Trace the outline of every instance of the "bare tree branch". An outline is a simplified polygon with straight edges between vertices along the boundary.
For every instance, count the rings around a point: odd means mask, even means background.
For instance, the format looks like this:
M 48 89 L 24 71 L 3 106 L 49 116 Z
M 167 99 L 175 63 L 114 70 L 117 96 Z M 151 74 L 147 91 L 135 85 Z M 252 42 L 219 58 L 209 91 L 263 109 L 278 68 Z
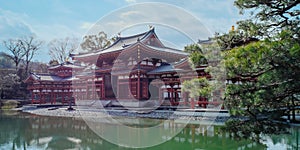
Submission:
M 65 37 L 67 38 L 63 39 L 55 39 L 51 41 L 48 45 L 49 51 L 49 55 L 53 58 L 51 59 L 56 60 L 60 63 L 61 63 L 69 59 L 70 56 L 69 55 L 74 52 L 77 48 L 78 44 L 78 39 L 74 38 Z
M 24 56 L 25 58 L 24 57 L 25 69 L 25 73 L 28 74 L 29 69 L 29 65 L 32 59 L 37 52 L 39 50 L 43 43 L 42 41 L 36 40 L 35 39 L 33 36 L 29 36 L 31 37 L 26 37 L 22 38 L 20 42 L 21 46 L 21 47 L 23 50 L 25 54 Z
M 25 53 L 22 48 L 21 40 L 19 39 L 9 39 L 4 41 L 3 40 L 3 44 L 5 47 L 9 52 L 9 54 L 6 54 L 6 57 L 12 60 L 15 64 L 15 69 L 17 72 L 20 63 L 22 59 L 25 55 Z

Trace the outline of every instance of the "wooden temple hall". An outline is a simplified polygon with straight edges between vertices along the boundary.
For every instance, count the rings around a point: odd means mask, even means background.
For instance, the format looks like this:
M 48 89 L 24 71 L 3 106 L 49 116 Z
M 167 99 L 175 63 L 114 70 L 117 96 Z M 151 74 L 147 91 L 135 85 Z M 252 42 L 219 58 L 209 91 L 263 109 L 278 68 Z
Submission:
M 53 104 L 58 103 L 66 103 L 70 100 L 75 100 L 75 102 L 87 100 L 108 100 L 120 102 L 123 101 L 158 101 L 164 105 L 176 105 L 181 104 L 190 105 L 197 105 L 197 101 L 192 102 L 187 93 L 181 92 L 181 85 L 183 81 L 198 77 L 206 77 L 210 78 L 209 74 L 204 72 L 206 65 L 200 66 L 196 69 L 191 69 L 188 60 L 188 53 L 182 51 L 177 49 L 166 47 L 159 39 L 153 27 L 149 31 L 139 34 L 123 37 L 117 37 L 116 41 L 107 48 L 92 52 L 86 53 L 72 54 L 71 56 L 74 63 L 67 62 L 54 66 L 50 66 L 47 74 L 37 74 L 33 73 L 24 81 L 28 84 L 28 88 L 31 92 L 32 98 L 32 103 L 49 103 Z M 202 103 L 207 98 L 199 98 L 198 103 L 206 107 L 207 103 Z

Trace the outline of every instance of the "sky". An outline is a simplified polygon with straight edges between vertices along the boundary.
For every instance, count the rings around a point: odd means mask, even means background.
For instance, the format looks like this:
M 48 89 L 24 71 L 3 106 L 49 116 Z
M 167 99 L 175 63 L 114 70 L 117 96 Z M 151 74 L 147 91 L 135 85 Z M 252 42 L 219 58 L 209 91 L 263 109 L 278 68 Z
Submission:
M 150 24 L 155 27 L 157 35 L 170 46 L 181 49 L 186 45 L 196 41 L 199 39 L 203 40 L 212 36 L 215 32 L 224 33 L 231 29 L 231 26 L 236 24 L 236 21 L 243 19 L 244 16 L 240 15 L 238 10 L 233 4 L 233 0 L 157 0 L 153 1 L 143 0 L 90 0 L 84 1 L 80 0 L 24 0 L 20 1 L 14 0 L 0 0 L 0 41 L 12 38 L 16 38 L 29 35 L 33 35 L 38 39 L 43 40 L 45 44 L 34 58 L 34 61 L 47 62 L 51 59 L 48 53 L 47 43 L 54 39 L 62 39 L 66 37 L 74 37 L 80 39 L 88 33 L 94 33 L 101 30 L 107 33 L 109 37 L 116 36 L 120 31 L 121 35 L 129 35 L 147 31 Z M 6 51 L 2 44 L 0 51 Z

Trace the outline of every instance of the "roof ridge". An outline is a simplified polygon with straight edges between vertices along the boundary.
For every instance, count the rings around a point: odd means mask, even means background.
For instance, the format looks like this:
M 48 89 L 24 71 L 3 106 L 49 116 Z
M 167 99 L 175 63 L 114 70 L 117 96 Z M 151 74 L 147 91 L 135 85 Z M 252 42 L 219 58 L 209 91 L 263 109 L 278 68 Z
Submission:
M 141 33 L 134 35 L 121 37 L 117 37 L 117 40 L 112 44 L 106 48 L 101 50 L 102 51 L 110 48 L 118 43 L 119 41 L 128 39 L 133 38 L 140 37 L 138 36 L 143 36 L 141 39 L 145 38 L 146 36 L 147 35 L 152 32 L 154 32 L 154 28 L 151 29 L 151 30 Z
M 51 76 L 51 74 L 47 73 L 33 73 L 35 76 L 42 75 L 46 76 L 45 75 Z
M 139 34 L 129 36 L 119 37 L 119 39 L 126 39 L 133 38 L 145 35 L 150 31 L 146 31 L 148 32 L 144 32 Z
M 142 36 L 142 37 L 138 39 L 142 40 L 147 37 L 150 33 L 155 33 L 155 29 L 154 27 L 149 30 L 145 32 L 140 33 L 135 35 L 120 37 L 117 37 L 116 40 L 117 41 L 115 41 L 110 45 L 107 47 L 103 49 L 95 50 L 97 51 L 87 52 L 75 54 L 70 54 L 71 57 L 82 56 L 82 55 L 93 54 L 97 54 L 101 53 L 101 52 L 111 48 L 112 47 L 118 44 L 120 41 L 125 40 L 132 38 L 136 38 L 137 37 Z
M 167 49 L 179 52 L 186 53 L 186 55 L 190 54 L 182 50 L 174 48 L 166 47 L 168 46 L 160 47 L 155 46 L 151 45 L 145 44 L 142 43 L 142 44 L 151 48 L 158 48 L 162 49 L 160 48 Z

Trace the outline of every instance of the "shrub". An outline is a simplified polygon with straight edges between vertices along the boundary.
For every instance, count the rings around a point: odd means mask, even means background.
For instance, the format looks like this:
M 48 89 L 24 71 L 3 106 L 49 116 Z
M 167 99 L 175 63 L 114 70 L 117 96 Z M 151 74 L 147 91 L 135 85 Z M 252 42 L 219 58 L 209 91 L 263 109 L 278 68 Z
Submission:
M 1 109 L 9 109 L 16 108 L 18 106 L 19 102 L 15 100 L 8 100 L 4 102 L 3 103 L 3 107 L 2 105 Z

